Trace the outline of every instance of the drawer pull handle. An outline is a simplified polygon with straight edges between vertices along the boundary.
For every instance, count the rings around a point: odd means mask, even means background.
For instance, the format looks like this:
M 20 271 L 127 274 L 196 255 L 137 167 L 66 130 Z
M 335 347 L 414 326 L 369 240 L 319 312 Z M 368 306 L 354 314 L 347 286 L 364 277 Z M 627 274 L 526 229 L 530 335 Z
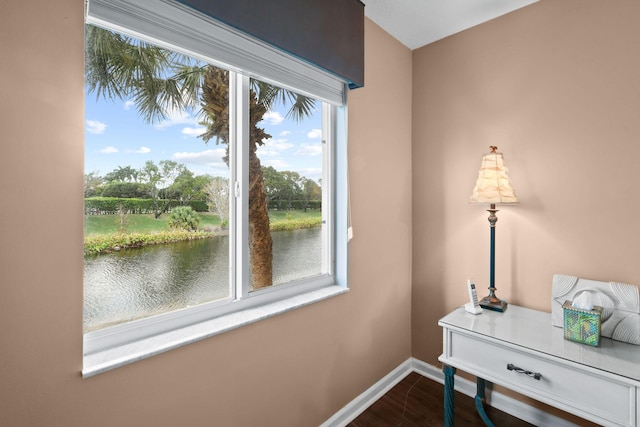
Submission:
M 540 373 L 536 373 L 522 369 L 510 363 L 508 364 L 507 365 L 507 369 L 511 371 L 515 371 L 515 372 L 524 374 L 537 380 L 540 380 L 542 376 Z

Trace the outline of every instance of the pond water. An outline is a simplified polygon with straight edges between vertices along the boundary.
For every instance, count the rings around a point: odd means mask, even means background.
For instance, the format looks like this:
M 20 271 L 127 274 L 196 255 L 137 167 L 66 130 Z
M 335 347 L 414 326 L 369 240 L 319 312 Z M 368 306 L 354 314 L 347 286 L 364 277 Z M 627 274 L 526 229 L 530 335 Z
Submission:
M 85 257 L 84 274 L 84 330 L 88 331 L 124 322 L 224 298 L 230 296 L 229 271 L 229 240 L 227 236 L 217 236 L 213 238 L 195 241 L 151 246 L 117 252 L 111 254 Z M 321 270 L 321 227 L 297 230 L 273 232 L 273 267 L 274 285 L 320 274 Z

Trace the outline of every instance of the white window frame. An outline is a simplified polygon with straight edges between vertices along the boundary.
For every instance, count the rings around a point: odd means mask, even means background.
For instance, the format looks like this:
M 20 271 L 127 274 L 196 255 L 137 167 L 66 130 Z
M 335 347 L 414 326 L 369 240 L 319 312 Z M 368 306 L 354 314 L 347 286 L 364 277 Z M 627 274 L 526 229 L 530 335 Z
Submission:
M 230 249 L 240 261 L 231 271 L 232 292 L 229 298 L 85 333 L 83 343 L 83 377 L 88 377 L 156 354 L 343 293 L 348 291 L 347 282 L 347 204 L 347 132 L 346 83 L 334 76 L 239 32 L 172 0 L 91 0 L 87 7 L 86 22 L 123 33 L 197 58 L 230 70 L 230 107 L 231 139 L 237 142 L 230 145 L 231 155 L 248 162 L 248 104 L 249 78 L 253 77 L 323 101 L 323 234 L 328 251 L 323 258 L 323 275 L 249 292 L 248 275 L 248 227 L 246 219 L 237 226 L 231 224 Z M 230 220 L 248 217 L 248 167 L 238 168 L 231 166 L 230 181 L 236 183 L 240 190 L 230 205 Z

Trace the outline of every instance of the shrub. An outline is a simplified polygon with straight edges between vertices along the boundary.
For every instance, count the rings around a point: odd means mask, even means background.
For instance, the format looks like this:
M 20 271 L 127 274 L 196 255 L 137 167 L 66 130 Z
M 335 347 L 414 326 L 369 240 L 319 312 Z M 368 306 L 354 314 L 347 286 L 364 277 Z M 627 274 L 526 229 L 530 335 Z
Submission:
M 275 221 L 270 223 L 270 231 L 278 231 L 293 230 L 297 229 L 317 227 L 322 225 L 322 218 L 303 218 L 301 219 L 286 219 L 282 221 Z
M 173 209 L 168 220 L 167 225 L 171 228 L 197 231 L 200 221 L 200 216 L 189 206 L 181 206 Z
M 207 201 L 198 200 L 194 200 L 189 202 L 189 206 L 193 209 L 198 212 L 208 212 L 209 208 L 206 202 Z
M 198 240 L 199 239 L 210 238 L 214 236 L 213 232 L 200 231 L 192 232 L 184 230 L 178 230 L 174 231 L 167 231 L 159 233 L 145 234 L 140 233 L 124 234 L 113 234 L 89 236 L 85 237 L 84 255 L 97 255 L 110 253 L 116 251 L 142 247 L 149 245 L 172 243 L 180 241 Z
M 85 214 L 90 215 L 103 214 L 117 214 L 120 208 L 124 208 L 127 213 L 137 213 L 137 214 L 153 212 L 153 199 L 124 198 L 104 197 L 93 197 L 91 198 L 85 198 Z
M 90 197 L 85 199 L 85 215 L 110 214 L 117 214 L 119 210 L 120 206 L 124 207 L 128 213 L 135 214 L 154 213 L 154 203 L 153 199 L 147 198 L 129 198 L 107 197 Z M 208 206 L 206 201 L 194 200 L 187 203 L 191 208 L 198 212 L 208 212 Z M 182 202 L 178 200 L 173 200 L 159 199 L 168 209 L 178 207 Z

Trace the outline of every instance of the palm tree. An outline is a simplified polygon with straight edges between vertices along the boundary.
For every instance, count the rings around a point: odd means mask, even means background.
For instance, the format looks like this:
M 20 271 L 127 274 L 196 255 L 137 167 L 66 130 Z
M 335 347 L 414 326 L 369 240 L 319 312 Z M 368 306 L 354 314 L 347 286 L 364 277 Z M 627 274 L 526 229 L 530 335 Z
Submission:
M 106 99 L 132 100 L 143 119 L 149 123 L 162 120 L 172 112 L 190 108 L 201 108 L 207 132 L 201 136 L 206 143 L 215 137 L 216 143 L 226 144 L 228 154 L 229 134 L 228 88 L 229 84 L 228 72 L 208 64 L 199 63 L 186 56 L 143 42 L 87 24 L 86 29 L 86 80 L 88 91 Z M 268 206 L 261 164 L 255 150 L 270 137 L 258 124 L 266 112 L 278 102 L 292 102 L 287 116 L 300 120 L 312 114 L 315 101 L 305 96 L 252 79 L 250 94 L 249 155 L 249 243 L 253 289 L 272 285 L 272 243 L 269 227 Z

